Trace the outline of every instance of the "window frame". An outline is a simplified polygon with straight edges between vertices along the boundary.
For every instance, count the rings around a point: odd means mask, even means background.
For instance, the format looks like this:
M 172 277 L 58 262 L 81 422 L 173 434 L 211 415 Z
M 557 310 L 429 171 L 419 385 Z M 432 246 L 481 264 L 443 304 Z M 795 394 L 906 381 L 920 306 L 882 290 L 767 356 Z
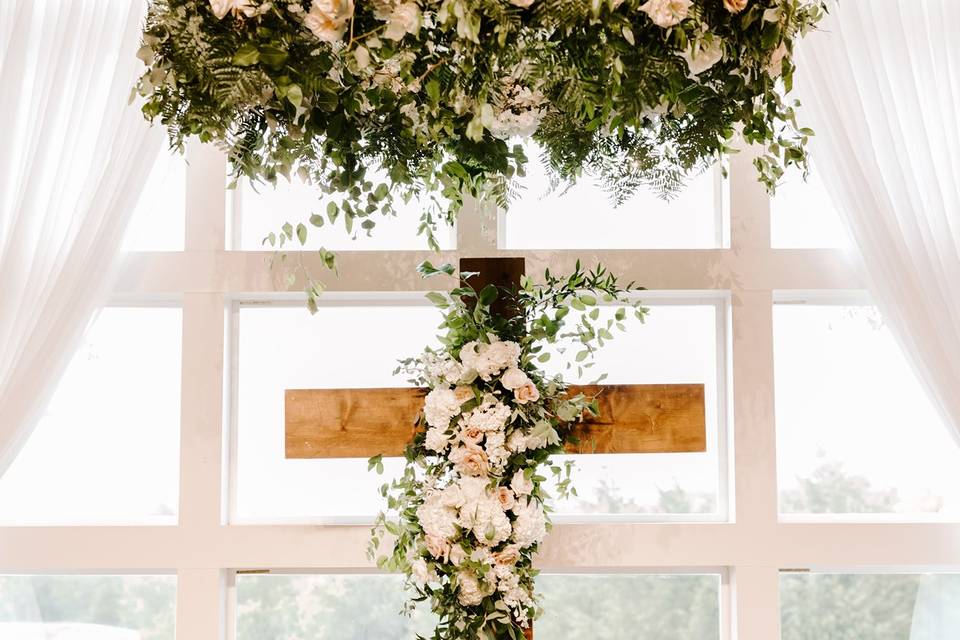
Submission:
M 773 249 L 770 244 L 770 199 L 755 178 L 756 149 L 748 148 L 729 159 L 729 246 L 720 249 L 527 251 L 501 251 L 496 212 L 469 202 L 459 224 L 457 249 L 436 255 L 428 251 L 340 251 L 341 277 L 329 281 L 331 291 L 425 291 L 430 287 L 413 270 L 424 259 L 453 262 L 460 256 L 523 255 L 530 270 L 568 270 L 579 257 L 586 263 L 601 261 L 614 271 L 649 288 L 686 294 L 705 291 L 730 297 L 725 337 L 730 513 L 727 521 L 558 524 L 545 545 L 538 563 L 545 572 L 721 571 L 721 639 L 766 640 L 780 637 L 779 572 L 812 569 L 945 571 L 960 569 L 960 524 L 938 523 L 783 522 L 779 519 L 773 375 L 773 305 L 775 298 L 797 292 L 839 293 L 864 289 L 842 249 Z M 177 573 L 177 639 L 233 639 L 235 574 L 245 571 L 374 572 L 364 553 L 367 525 L 229 524 L 231 413 L 231 308 L 237 300 L 296 300 L 270 268 L 271 251 L 230 251 L 226 159 L 217 149 L 191 143 L 187 152 L 185 250 L 177 252 L 132 252 L 127 257 L 115 295 L 126 302 L 173 298 L 182 300 L 183 317 L 179 520 L 177 526 L 13 526 L 0 528 L 0 571 L 12 573 Z M 316 255 L 304 253 L 304 263 L 320 272 Z

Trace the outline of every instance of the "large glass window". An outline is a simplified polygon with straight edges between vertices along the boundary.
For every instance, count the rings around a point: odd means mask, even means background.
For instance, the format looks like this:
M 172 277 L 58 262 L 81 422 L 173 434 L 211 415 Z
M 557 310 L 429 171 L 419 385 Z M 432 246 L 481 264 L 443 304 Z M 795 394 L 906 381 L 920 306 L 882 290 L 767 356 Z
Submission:
M 835 304 L 777 304 L 774 310 L 776 411 L 781 513 L 790 514 L 895 514 L 904 518 L 937 518 L 960 519 L 960 449 L 955 445 L 878 312 L 873 307 Z
M 82 523 L 87 524 L 133 523 L 175 524 L 178 505 L 181 347 L 181 309 L 172 307 L 107 307 L 100 312 L 62 379 L 43 416 L 21 452 L 0 480 L 0 524 Z
M 597 181 L 585 177 L 568 190 L 551 189 L 549 178 L 537 147 L 531 142 L 525 151 L 530 159 L 526 176 L 519 181 L 522 188 L 504 218 L 506 247 L 512 249 L 642 249 L 703 248 L 719 247 L 722 243 L 723 191 L 726 186 L 719 173 L 719 167 L 690 178 L 685 188 L 673 197 L 665 198 L 652 189 L 643 189 L 618 207 L 611 202 L 609 192 Z
M 186 177 L 187 165 L 185 157 L 177 152 L 165 151 L 160 154 L 148 177 L 139 201 L 132 215 L 123 243 L 123 249 L 129 251 L 183 251 L 185 238 Z
M 540 575 L 537 584 L 546 613 L 535 625 L 535 638 L 546 640 L 716 640 L 720 638 L 719 601 L 720 579 L 718 575 L 685 575 L 623 574 L 611 575 Z M 400 614 L 405 598 L 400 577 L 384 575 L 282 575 L 241 575 L 237 577 L 238 640 L 336 638 L 340 640 L 408 640 L 416 633 L 429 634 L 436 619 L 422 606 L 409 618 Z
M 171 576 L 103 575 L 0 575 L 0 638 L 7 640 L 174 640 L 176 578 Z
M 960 635 L 960 574 L 866 574 L 784 573 L 780 580 L 781 612 L 781 640 L 847 639 L 894 640 L 947 640 Z
M 776 195 L 771 201 L 771 243 L 774 248 L 847 248 L 850 243 L 839 212 L 828 194 L 816 167 L 812 167 L 806 182 L 799 170 L 789 169 L 778 186 Z

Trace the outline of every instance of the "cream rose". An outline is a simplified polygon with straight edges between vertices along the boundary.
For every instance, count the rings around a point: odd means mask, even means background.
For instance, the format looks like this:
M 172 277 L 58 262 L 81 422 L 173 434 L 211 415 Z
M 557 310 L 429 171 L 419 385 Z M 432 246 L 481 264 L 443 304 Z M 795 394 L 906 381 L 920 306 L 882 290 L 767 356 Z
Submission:
M 723 4 L 726 10 L 731 13 L 738 13 L 746 8 L 749 0 L 723 0 Z
M 525 404 L 528 402 L 536 402 L 540 397 L 539 391 L 533 383 L 528 383 L 514 390 L 514 395 L 515 401 L 519 404 Z
M 353 0 L 313 0 L 310 10 L 304 20 L 304 24 L 319 40 L 327 42 L 334 42 L 341 39 L 348 23 L 354 12 Z
M 255 15 L 256 11 L 255 7 L 251 6 L 249 0 L 210 0 L 211 10 L 218 19 L 223 19 L 226 15 L 232 11 L 238 17 L 242 14 L 248 17 Z
M 520 548 L 515 543 L 507 546 L 502 550 L 498 552 L 493 552 L 492 557 L 497 565 L 514 565 L 520 558 Z
M 424 540 L 427 551 L 432 557 L 446 561 L 449 556 L 451 550 L 450 543 L 445 539 L 439 536 L 431 535 L 425 535 Z
M 450 455 L 450 460 L 454 463 L 454 467 L 456 471 L 464 475 L 473 476 L 486 476 L 489 472 L 489 465 L 487 456 L 483 449 L 475 446 L 468 445 L 459 447 L 453 450 Z
M 477 426 L 473 426 L 467 425 L 462 428 L 459 434 L 459 440 L 463 443 L 469 445 L 478 445 L 483 438 L 485 432 Z
M 387 20 L 388 24 L 384 34 L 384 38 L 392 40 L 400 40 L 407 34 L 415 34 L 419 31 L 421 19 L 420 9 L 415 2 L 405 2 L 395 7 Z
M 640 6 L 640 10 L 646 13 L 655 24 L 663 28 L 668 28 L 676 25 L 687 18 L 692 0 L 648 0 L 645 4 Z
M 426 431 L 425 445 L 427 449 L 441 454 L 447 447 L 449 443 L 449 438 L 441 428 L 431 427 Z
M 515 367 L 510 367 L 502 375 L 500 381 L 503 387 L 509 390 L 514 390 L 531 382 L 525 372 Z

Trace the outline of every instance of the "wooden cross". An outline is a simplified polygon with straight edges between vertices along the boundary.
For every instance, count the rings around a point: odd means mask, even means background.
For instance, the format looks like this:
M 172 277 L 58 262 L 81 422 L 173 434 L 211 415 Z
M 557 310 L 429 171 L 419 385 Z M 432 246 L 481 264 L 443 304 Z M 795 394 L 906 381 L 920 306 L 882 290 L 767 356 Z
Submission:
M 372 457 L 376 455 L 401 456 L 414 431 L 413 420 L 422 407 L 425 390 L 414 388 L 292 389 L 285 391 L 285 454 L 287 459 Z M 579 445 L 568 445 L 567 453 L 665 453 L 702 452 L 706 450 L 704 384 L 646 384 L 642 385 L 601 385 L 571 386 L 570 395 L 598 396 L 600 416 L 588 418 L 575 428 Z M 489 283 L 508 288 L 517 288 L 524 271 L 524 258 L 465 258 L 460 261 L 461 272 L 476 272 L 469 282 L 478 292 Z M 501 297 L 494 302 L 493 313 L 510 312 L 502 306 L 508 303 Z
M 414 388 L 292 389 L 285 391 L 285 454 L 288 459 L 321 458 L 368 458 L 376 455 L 401 456 L 414 433 L 413 419 L 422 408 L 426 390 Z M 704 384 L 647 384 L 643 385 L 602 385 L 570 386 L 569 393 L 598 397 L 600 417 L 589 417 L 574 427 L 579 445 L 567 445 L 567 452 L 575 454 L 624 453 L 667 453 L 702 452 L 706 450 Z M 524 258 L 465 258 L 460 261 L 460 272 L 473 272 L 470 283 L 477 292 L 490 283 L 509 289 L 518 289 L 524 270 Z M 510 314 L 509 301 L 500 296 L 491 307 L 492 313 Z M 532 640 L 532 627 L 524 635 Z

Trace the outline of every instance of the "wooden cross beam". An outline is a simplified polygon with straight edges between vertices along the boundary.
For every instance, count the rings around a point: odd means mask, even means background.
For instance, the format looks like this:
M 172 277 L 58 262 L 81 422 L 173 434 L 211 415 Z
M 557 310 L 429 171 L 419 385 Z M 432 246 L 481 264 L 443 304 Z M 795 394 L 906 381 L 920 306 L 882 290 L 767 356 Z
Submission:
M 389 388 L 385 389 L 292 389 L 285 392 L 285 458 L 367 458 L 375 455 L 400 456 L 413 434 L 413 420 L 422 407 L 425 390 L 414 388 Z M 706 450 L 704 386 L 700 384 L 650 384 L 642 385 L 572 386 L 570 394 L 598 395 L 600 417 L 587 419 L 575 428 L 580 444 L 567 446 L 568 453 L 666 453 L 701 452 Z M 524 258 L 465 258 L 460 261 L 460 272 L 476 272 L 469 282 L 478 291 L 490 283 L 509 288 L 518 286 L 524 270 Z M 509 301 L 499 299 L 494 302 L 493 313 L 510 313 Z

